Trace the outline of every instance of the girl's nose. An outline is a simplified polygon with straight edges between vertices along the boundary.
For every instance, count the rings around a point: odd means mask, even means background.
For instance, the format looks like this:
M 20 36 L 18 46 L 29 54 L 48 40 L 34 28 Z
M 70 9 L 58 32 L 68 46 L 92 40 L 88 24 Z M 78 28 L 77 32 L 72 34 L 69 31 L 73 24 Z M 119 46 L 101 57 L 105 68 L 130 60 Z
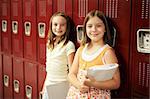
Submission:
M 96 31 L 96 26 L 92 26 L 92 31 Z
M 57 29 L 60 29 L 61 27 L 61 25 L 59 23 L 57 26 Z

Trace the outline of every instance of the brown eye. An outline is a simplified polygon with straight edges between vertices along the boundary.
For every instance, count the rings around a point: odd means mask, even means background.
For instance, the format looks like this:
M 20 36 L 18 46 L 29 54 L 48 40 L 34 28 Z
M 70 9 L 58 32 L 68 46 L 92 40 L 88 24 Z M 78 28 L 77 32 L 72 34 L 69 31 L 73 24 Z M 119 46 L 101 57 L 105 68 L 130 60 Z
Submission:
M 88 28 L 92 28 L 92 25 L 87 25 Z
M 55 23 L 52 25 L 56 26 L 59 24 Z
M 97 27 L 101 27 L 103 25 L 97 25 Z

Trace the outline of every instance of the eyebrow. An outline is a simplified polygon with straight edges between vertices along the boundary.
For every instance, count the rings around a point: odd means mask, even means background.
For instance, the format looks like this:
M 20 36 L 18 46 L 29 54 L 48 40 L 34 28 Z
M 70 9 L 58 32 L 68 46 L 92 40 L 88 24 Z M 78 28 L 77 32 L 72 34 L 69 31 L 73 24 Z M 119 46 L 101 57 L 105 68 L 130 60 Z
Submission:
M 99 22 L 101 23 L 94 23 L 95 25 L 99 24 L 103 24 L 103 22 Z M 87 25 L 93 25 L 93 23 L 87 23 Z

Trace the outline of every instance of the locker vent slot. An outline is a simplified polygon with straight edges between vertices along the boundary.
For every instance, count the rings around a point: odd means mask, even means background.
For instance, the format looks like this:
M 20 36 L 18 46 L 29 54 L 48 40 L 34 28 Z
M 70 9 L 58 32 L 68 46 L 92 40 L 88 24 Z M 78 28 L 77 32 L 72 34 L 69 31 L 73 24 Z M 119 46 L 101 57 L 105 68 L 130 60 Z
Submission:
M 149 11 L 150 1 L 148 0 L 142 0 L 141 3 L 141 18 L 144 19 L 148 19 L 149 17 Z
M 148 87 L 149 86 L 150 74 L 150 64 L 148 63 L 143 63 L 145 62 L 141 63 L 143 62 L 139 62 L 138 67 L 138 85 L 140 85 L 142 87 Z
M 88 12 L 88 0 L 79 0 L 78 3 L 79 7 L 78 8 L 78 12 L 79 14 L 78 13 L 79 17 L 85 17 Z
M 103 2 L 106 4 L 106 9 L 105 7 L 106 11 L 106 16 L 107 16 L 111 18 L 117 18 L 118 16 L 118 0 L 107 0 Z

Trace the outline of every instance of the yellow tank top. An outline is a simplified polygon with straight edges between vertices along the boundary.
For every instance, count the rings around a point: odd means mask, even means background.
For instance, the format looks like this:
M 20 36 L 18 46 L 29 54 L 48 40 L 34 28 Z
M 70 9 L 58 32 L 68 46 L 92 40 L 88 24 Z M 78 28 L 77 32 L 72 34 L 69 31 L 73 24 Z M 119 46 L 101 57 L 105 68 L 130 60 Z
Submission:
M 82 50 L 86 47 L 85 46 L 80 48 L 79 51 L 79 68 L 83 70 L 85 70 L 89 68 L 90 67 L 97 65 L 104 65 L 103 61 L 102 60 L 103 56 L 107 50 L 111 48 L 109 45 L 105 45 L 105 49 L 104 47 L 101 52 L 100 52 L 98 56 L 97 54 L 95 58 L 91 60 L 87 60 L 83 59 L 83 55 L 81 55 L 85 52 Z

